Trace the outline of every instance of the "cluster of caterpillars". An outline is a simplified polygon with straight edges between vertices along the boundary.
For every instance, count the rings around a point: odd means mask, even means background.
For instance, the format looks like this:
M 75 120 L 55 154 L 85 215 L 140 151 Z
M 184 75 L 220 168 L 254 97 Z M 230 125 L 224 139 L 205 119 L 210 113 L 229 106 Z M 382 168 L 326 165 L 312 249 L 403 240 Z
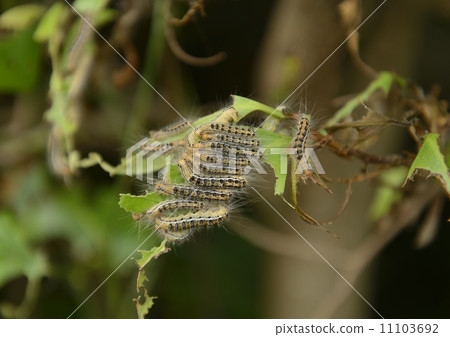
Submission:
M 171 199 L 162 202 L 147 210 L 143 216 L 155 224 L 155 230 L 171 241 L 181 241 L 191 236 L 194 231 L 198 229 L 222 224 L 228 217 L 234 196 L 248 185 L 246 174 L 251 158 L 260 159 L 259 142 L 256 138 L 255 133 L 251 128 L 234 125 L 238 119 L 238 111 L 232 107 L 223 110 L 219 117 L 213 121 L 202 125 L 187 134 L 186 138 L 175 142 L 164 143 L 152 148 L 153 151 L 167 151 L 177 147 L 183 150 L 177 161 L 178 167 L 185 180 L 184 184 L 174 184 L 163 180 L 155 185 L 155 192 L 166 195 Z M 155 132 L 151 132 L 151 138 L 158 140 L 162 140 L 187 129 L 191 127 L 186 121 Z
M 253 129 L 243 126 L 234 125 L 238 120 L 238 111 L 231 107 L 223 110 L 219 117 L 213 121 L 194 128 L 187 121 L 166 127 L 158 131 L 149 132 L 153 141 L 158 141 L 143 145 L 143 149 L 154 152 L 159 151 L 163 153 L 169 152 L 179 149 L 181 153 L 177 159 L 177 164 L 185 182 L 176 185 L 164 179 L 155 185 L 155 192 L 169 197 L 169 199 L 161 202 L 139 216 L 154 223 L 155 230 L 171 241 L 181 241 L 191 236 L 195 230 L 222 224 L 228 217 L 234 197 L 248 185 L 246 173 L 252 160 L 260 160 L 260 143 Z M 307 161 L 306 146 L 310 131 L 310 116 L 306 114 L 296 114 L 292 117 L 296 122 L 296 133 L 292 145 L 296 151 L 293 156 L 302 167 L 304 174 L 311 171 Z M 180 133 L 185 133 L 186 137 L 173 141 L 165 141 Z M 189 128 L 193 128 L 191 132 L 186 132 Z

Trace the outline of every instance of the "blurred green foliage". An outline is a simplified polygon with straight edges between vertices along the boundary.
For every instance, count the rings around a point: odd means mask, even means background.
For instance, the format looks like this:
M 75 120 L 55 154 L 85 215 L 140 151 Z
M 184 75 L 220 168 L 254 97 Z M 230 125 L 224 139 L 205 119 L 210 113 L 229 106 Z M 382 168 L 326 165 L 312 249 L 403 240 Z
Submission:
M 10 0 L 1 3 L 0 30 L 0 98 L 1 115 L 0 152 L 0 313 L 1 317 L 66 318 L 104 281 L 108 281 L 72 317 L 136 318 L 135 296 L 145 296 L 138 315 L 144 317 L 153 303 L 153 295 L 159 296 L 151 313 L 153 317 L 219 317 L 254 318 L 263 316 L 267 289 L 263 287 L 266 253 L 234 234 L 223 230 L 200 233 L 196 239 L 172 250 L 151 263 L 151 272 L 146 275 L 144 267 L 166 247 L 158 237 L 152 237 L 143 245 L 137 268 L 130 260 L 117 269 L 149 234 L 139 232 L 127 211 L 139 213 L 155 202 L 155 196 L 144 192 L 145 186 L 137 187 L 132 179 L 121 177 L 125 173 L 124 150 L 150 128 L 157 128 L 169 122 L 177 114 L 165 108 L 146 82 L 135 75 L 124 84 L 114 81 L 111 75 L 123 66 L 123 61 L 90 30 L 85 41 L 79 36 L 84 22 L 62 1 L 31 4 Z M 235 72 L 229 73 L 226 68 L 213 68 L 195 73 L 168 56 L 164 27 L 163 0 L 155 0 L 139 12 L 131 29 L 121 20 L 126 12 L 121 1 L 98 1 L 78 0 L 73 2 L 74 7 L 92 21 L 93 25 L 127 57 L 128 47 L 133 44 L 139 60 L 134 64 L 150 84 L 154 85 L 177 107 L 195 107 L 201 115 L 218 109 L 203 106 L 202 94 L 195 85 L 197 77 L 205 81 L 204 90 L 213 92 L 217 102 L 235 89 L 243 95 L 250 95 L 253 90 L 247 90 L 255 46 L 237 39 L 247 37 L 256 44 L 262 30 L 254 23 L 255 34 L 235 34 L 228 40 L 240 42 L 230 51 L 231 61 L 235 51 Z M 449 144 L 445 136 L 439 139 L 445 143 L 439 145 L 437 132 L 425 135 L 408 175 L 404 166 L 386 170 L 381 176 L 371 211 L 374 220 L 382 218 L 405 196 L 399 188 L 405 177 L 413 177 L 417 169 L 424 170 L 442 182 L 442 187 L 449 192 L 448 161 Z M 390 72 L 382 72 L 364 90 L 342 105 L 326 125 L 331 126 L 352 116 L 354 109 L 380 89 L 388 94 L 394 83 L 405 89 L 405 80 Z M 234 94 L 234 103 L 243 118 L 256 110 L 282 118 L 281 112 L 256 101 Z M 286 147 L 293 137 L 260 129 L 258 135 L 264 147 Z M 287 176 L 281 173 L 280 156 L 265 155 L 265 160 L 273 169 L 276 177 L 275 194 L 284 195 Z M 296 85 L 295 74 L 302 64 L 294 57 L 287 58 L 282 70 L 289 86 Z M 253 2 L 249 5 L 252 13 L 262 16 L 269 14 L 270 5 Z M 265 220 L 250 204 L 244 211 L 256 220 Z M 197 126 L 215 118 L 217 113 L 197 118 L 193 124 Z M 220 29 L 214 42 L 221 41 L 220 34 L 234 28 L 221 21 Z M 248 17 L 239 6 L 236 22 L 247 22 Z M 75 44 L 81 51 L 74 62 L 70 60 Z M 241 86 L 229 85 L 233 78 L 239 78 Z M 122 42 L 116 28 L 130 40 Z M 442 156 L 440 146 L 447 150 L 446 159 Z M 225 87 L 226 95 L 215 94 Z

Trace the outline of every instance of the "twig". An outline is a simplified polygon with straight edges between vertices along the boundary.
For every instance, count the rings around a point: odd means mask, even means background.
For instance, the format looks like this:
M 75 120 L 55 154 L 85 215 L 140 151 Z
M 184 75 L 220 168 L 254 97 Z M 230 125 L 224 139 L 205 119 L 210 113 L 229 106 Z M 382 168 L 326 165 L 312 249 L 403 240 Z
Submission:
M 199 11 L 202 16 L 206 16 L 206 13 L 205 13 L 203 0 L 196 0 L 190 2 L 190 6 L 188 10 L 181 19 L 176 18 L 172 16 L 171 17 L 169 21 L 171 25 L 176 26 L 181 26 L 185 25 L 191 21 Z
M 409 167 L 412 163 L 412 159 L 397 155 L 383 156 L 373 155 L 351 147 L 348 147 L 334 140 L 330 135 L 326 136 L 320 134 L 310 135 L 317 141 L 319 141 L 322 147 L 326 147 L 341 157 L 348 158 L 354 157 L 359 159 L 363 161 L 367 164 L 383 164 L 391 166 L 395 166 L 404 165 Z
M 183 62 L 193 66 L 202 67 L 206 67 L 215 65 L 225 60 L 226 58 L 226 52 L 220 52 L 212 56 L 208 57 L 198 57 L 188 54 L 180 45 L 175 35 L 173 27 L 173 17 L 170 10 L 168 1 L 165 10 L 165 33 L 168 44 L 169 47 L 176 57 Z

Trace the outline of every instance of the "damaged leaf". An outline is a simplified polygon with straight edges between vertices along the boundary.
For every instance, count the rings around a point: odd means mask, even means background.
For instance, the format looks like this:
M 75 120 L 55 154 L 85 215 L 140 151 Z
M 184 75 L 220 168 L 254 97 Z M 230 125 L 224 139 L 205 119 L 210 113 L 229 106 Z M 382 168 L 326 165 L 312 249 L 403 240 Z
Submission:
M 423 170 L 428 171 L 429 175 L 436 178 L 444 188 L 448 195 L 450 195 L 450 178 L 447 166 L 445 162 L 444 157 L 440 151 L 437 139 L 439 138 L 439 134 L 434 133 L 430 133 L 423 136 L 424 141 L 415 159 L 408 172 L 407 178 L 404 182 L 403 187 L 409 180 L 413 180 L 419 170 Z
M 150 250 L 141 250 L 137 251 L 141 254 L 141 258 L 135 260 L 139 268 L 137 280 L 137 291 L 140 295 L 134 300 L 136 303 L 136 307 L 138 318 L 143 319 L 148 313 L 151 307 L 153 306 L 155 297 L 153 296 L 149 296 L 146 283 L 150 282 L 149 281 L 145 272 L 145 266 L 152 260 L 158 258 L 162 254 L 166 253 L 170 251 L 170 249 L 166 247 L 167 240 L 163 240 L 159 247 L 155 247 Z

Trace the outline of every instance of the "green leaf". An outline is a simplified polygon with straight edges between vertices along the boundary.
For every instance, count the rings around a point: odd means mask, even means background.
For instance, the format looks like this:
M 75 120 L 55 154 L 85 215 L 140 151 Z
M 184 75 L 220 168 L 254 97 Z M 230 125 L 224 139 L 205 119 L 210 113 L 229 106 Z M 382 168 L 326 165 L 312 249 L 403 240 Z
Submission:
M 373 221 L 377 221 L 388 214 L 394 204 L 401 199 L 403 194 L 400 188 L 407 174 L 407 168 L 401 166 L 397 167 L 391 168 L 379 175 L 382 185 L 377 188 L 369 210 L 369 218 Z
M 413 180 L 418 170 L 424 170 L 428 171 L 430 175 L 436 178 L 441 184 L 449 196 L 450 194 L 450 178 L 448 168 L 445 162 L 444 157 L 440 151 L 437 139 L 439 138 L 439 134 L 434 133 L 430 133 L 423 136 L 424 141 L 413 163 L 410 168 L 406 179 L 403 185 L 405 185 L 408 180 Z
M 137 251 L 141 254 L 141 258 L 135 260 L 139 268 L 137 280 L 137 290 L 140 295 L 135 299 L 138 318 L 143 319 L 148 313 L 151 307 L 153 306 L 155 297 L 149 295 L 145 284 L 148 280 L 144 267 L 153 259 L 157 258 L 162 254 L 166 253 L 170 251 L 170 249 L 166 247 L 167 240 L 163 240 L 159 247 L 153 247 L 150 251 L 145 250 L 141 250 Z
M 185 183 L 186 182 L 177 165 L 170 165 L 169 168 L 169 177 L 168 182 L 175 184 Z
M 152 259 L 156 259 L 157 258 L 162 254 L 167 252 L 171 250 L 170 249 L 166 247 L 167 240 L 165 239 L 158 247 L 154 247 L 150 250 L 139 250 L 137 251 L 141 254 L 141 258 L 135 260 L 139 268 L 139 270 L 142 270 Z
M 7 29 L 15 31 L 20 31 L 26 29 L 32 25 L 41 17 L 45 10 L 45 6 L 40 5 L 36 4 L 26 4 L 11 8 L 4 12 L 0 17 L 0 28 Z
M 136 301 L 136 307 L 139 320 L 140 319 L 144 319 L 145 317 L 149 312 L 149 311 L 154 304 L 154 299 L 158 298 L 154 296 L 149 296 L 147 291 L 144 287 L 143 291 L 143 295 L 139 295 L 137 299 L 133 299 Z
M 66 9 L 66 5 L 58 1 L 53 4 L 50 8 L 44 15 L 40 21 L 36 30 L 33 37 L 35 41 L 40 42 L 45 42 L 49 40 L 52 35 L 56 32 L 58 28 L 59 22 L 63 16 L 63 13 Z
M 400 77 L 389 72 L 380 72 L 378 78 L 371 82 L 365 90 L 349 101 L 340 109 L 336 112 L 334 116 L 325 124 L 325 127 L 329 127 L 341 121 L 346 117 L 350 115 L 355 108 L 360 105 L 360 102 L 366 101 L 376 90 L 380 89 L 386 94 L 388 93 L 393 83 L 395 82 L 402 86 L 406 86 L 406 81 Z
M 274 171 L 276 179 L 275 188 L 275 194 L 280 196 L 284 193 L 287 175 L 287 171 L 288 155 L 281 154 L 285 149 L 289 147 L 292 141 L 292 137 L 287 136 L 262 129 L 256 130 L 257 137 L 260 141 L 261 147 L 266 149 L 263 155 L 262 160 L 270 165 Z
M 266 105 L 250 99 L 236 95 L 231 95 L 233 101 L 232 105 L 235 109 L 239 111 L 239 119 L 243 118 L 253 111 L 261 111 L 274 117 L 281 119 L 285 119 L 285 117 L 280 110 L 278 110 Z
M 20 31 L 0 39 L 0 91 L 22 91 L 30 89 L 36 82 L 40 74 L 41 52 L 41 46 L 32 40 L 32 29 Z
M 147 210 L 158 203 L 162 201 L 166 200 L 166 197 L 155 192 L 151 193 L 147 193 L 139 196 L 128 194 L 120 194 L 119 206 L 128 212 L 133 212 L 131 213 L 139 214 Z

